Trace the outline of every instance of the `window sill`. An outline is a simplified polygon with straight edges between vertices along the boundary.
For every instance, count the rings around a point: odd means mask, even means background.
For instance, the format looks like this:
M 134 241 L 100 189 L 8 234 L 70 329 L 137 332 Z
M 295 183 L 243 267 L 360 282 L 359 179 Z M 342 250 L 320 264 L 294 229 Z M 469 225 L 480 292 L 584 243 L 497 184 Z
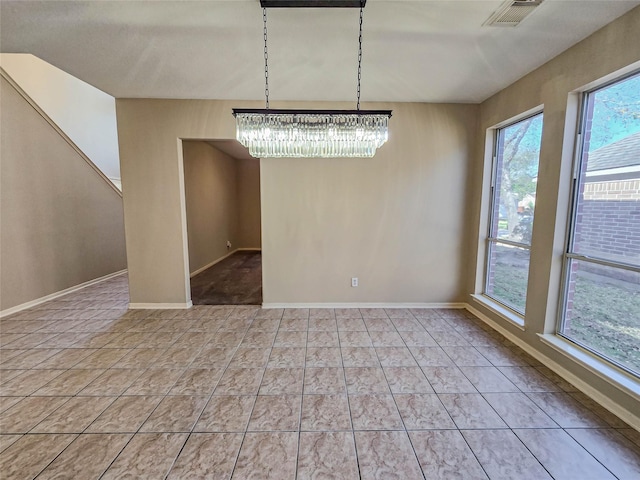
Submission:
M 508 321 L 516 327 L 523 331 L 525 330 L 524 317 L 510 310 L 486 296 L 481 294 L 472 294 L 471 298 L 504 320 Z
M 632 375 L 610 364 L 594 354 L 563 338 L 555 334 L 538 334 L 542 342 L 559 352 L 571 358 L 584 367 L 601 378 L 633 396 L 640 396 L 640 381 Z

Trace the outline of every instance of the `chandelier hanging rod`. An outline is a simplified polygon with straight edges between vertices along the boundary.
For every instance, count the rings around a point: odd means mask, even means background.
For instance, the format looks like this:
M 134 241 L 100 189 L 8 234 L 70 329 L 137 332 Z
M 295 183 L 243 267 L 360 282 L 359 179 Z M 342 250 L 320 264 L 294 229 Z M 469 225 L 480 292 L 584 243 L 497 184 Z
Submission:
M 367 0 L 260 0 L 261 7 L 264 8 L 360 8 L 365 6 Z
M 233 115 L 252 114 L 271 114 L 278 115 L 283 114 L 312 115 L 316 114 L 323 115 L 385 115 L 391 118 L 392 114 L 392 110 L 332 110 L 304 109 L 263 109 L 241 108 L 233 108 Z

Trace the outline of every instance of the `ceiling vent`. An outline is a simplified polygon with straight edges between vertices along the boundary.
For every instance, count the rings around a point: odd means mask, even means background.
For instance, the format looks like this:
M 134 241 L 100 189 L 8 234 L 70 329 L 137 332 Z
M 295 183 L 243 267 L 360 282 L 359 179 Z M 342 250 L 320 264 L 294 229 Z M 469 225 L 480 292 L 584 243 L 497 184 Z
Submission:
M 499 8 L 483 25 L 488 26 L 516 26 L 537 7 L 541 4 L 543 0 L 509 0 Z

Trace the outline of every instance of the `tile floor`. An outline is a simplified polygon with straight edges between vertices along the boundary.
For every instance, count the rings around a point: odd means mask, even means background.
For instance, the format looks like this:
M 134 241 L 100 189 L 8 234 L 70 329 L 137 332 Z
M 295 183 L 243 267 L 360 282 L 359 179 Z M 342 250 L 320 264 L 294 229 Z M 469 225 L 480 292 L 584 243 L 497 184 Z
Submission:
M 330 479 L 590 479 L 640 479 L 640 435 L 468 313 L 460 310 L 311 309 L 264 310 L 254 307 L 199 306 L 187 311 L 127 311 L 127 278 L 122 276 L 1 320 L 0 394 L 0 477 L 4 479 L 91 478 Z

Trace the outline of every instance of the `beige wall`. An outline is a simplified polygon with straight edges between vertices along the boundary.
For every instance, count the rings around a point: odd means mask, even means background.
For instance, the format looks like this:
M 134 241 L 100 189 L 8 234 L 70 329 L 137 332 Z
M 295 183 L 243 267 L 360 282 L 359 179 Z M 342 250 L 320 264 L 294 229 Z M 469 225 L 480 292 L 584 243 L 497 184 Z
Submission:
M 203 142 L 185 141 L 183 145 L 185 185 L 189 258 L 189 271 L 194 272 L 226 255 L 229 251 L 225 245 L 229 240 L 236 249 L 237 214 L 237 171 L 236 160 Z
M 467 275 L 468 259 L 465 239 L 471 233 L 465 220 L 472 205 L 468 197 L 470 149 L 475 144 L 477 105 L 369 104 L 365 108 L 393 108 L 389 140 L 373 159 L 332 160 L 306 159 L 262 159 L 260 172 L 261 190 L 264 303 L 347 302 L 456 302 L 464 299 L 464 279 Z M 118 99 L 117 106 L 131 298 L 132 303 L 162 303 L 183 306 L 189 303 L 187 238 L 181 175 L 183 160 L 179 139 L 234 139 L 235 126 L 231 108 L 259 105 L 249 102 L 182 100 Z M 352 104 L 297 104 L 309 108 L 352 108 Z M 350 288 L 350 277 L 359 276 L 361 287 Z M 293 106 L 284 102 L 274 108 Z
M 248 248 L 257 249 L 261 248 L 261 213 L 260 190 L 260 161 L 257 159 L 237 159 L 237 170 L 238 215 L 237 228 L 238 226 L 237 235 L 238 248 Z
M 109 178 L 119 184 L 120 172 L 116 123 L 115 98 L 77 78 L 30 54 L 0 54 L 0 65 L 36 103 Z
M 565 356 L 543 344 L 537 334 L 554 332 L 555 328 L 570 189 L 571 166 L 576 128 L 578 99 L 571 92 L 640 60 L 640 6 L 628 13 L 481 104 L 479 138 L 484 139 L 486 130 L 536 106 L 544 105 L 544 120 L 537 191 L 536 211 L 532 242 L 531 260 L 524 332 L 507 322 L 472 298 L 467 296 L 469 302 L 515 336 L 565 367 L 573 374 L 606 395 L 630 411 L 640 412 L 640 404 L 638 398 L 620 391 Z M 468 245 L 474 259 L 478 250 L 483 251 L 484 245 L 478 232 L 486 231 L 486 220 L 488 189 L 482 190 L 482 178 L 486 187 L 489 174 L 483 158 L 484 142 L 479 142 L 475 157 L 473 177 L 478 179 L 474 184 L 472 204 L 477 207 L 469 210 L 469 223 L 474 225 L 474 234 Z M 467 293 L 480 293 L 483 265 L 482 254 L 467 278 Z
M 0 157 L 1 161 L 0 200 L 0 310 L 5 310 L 79 284 L 126 268 L 122 198 L 26 101 L 3 77 L 1 81 Z

